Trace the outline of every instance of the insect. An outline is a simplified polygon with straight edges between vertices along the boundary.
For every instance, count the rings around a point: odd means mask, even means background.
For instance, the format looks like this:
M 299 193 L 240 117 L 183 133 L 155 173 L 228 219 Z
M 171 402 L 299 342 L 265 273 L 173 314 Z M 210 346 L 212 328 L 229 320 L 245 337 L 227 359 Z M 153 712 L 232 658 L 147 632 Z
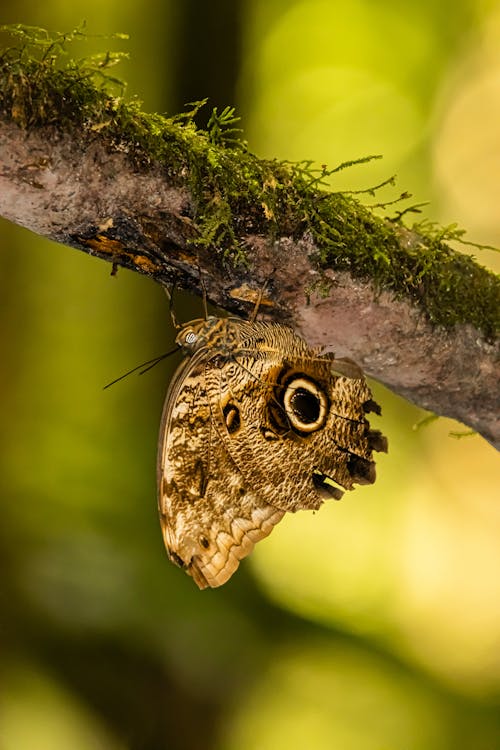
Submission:
M 158 490 L 160 521 L 166 549 L 171 560 L 190 574 L 200 589 L 220 586 L 229 579 L 257 542 L 268 535 L 286 512 L 319 508 L 326 498 L 338 499 L 356 483 L 373 483 L 376 477 L 372 451 L 387 451 L 387 441 L 378 430 L 371 429 L 366 416 L 369 412 L 381 414 L 359 368 L 349 360 L 340 360 L 311 348 L 289 327 L 274 323 L 210 317 L 183 325 L 175 341 L 185 355 L 168 389 L 161 423 L 158 459 Z

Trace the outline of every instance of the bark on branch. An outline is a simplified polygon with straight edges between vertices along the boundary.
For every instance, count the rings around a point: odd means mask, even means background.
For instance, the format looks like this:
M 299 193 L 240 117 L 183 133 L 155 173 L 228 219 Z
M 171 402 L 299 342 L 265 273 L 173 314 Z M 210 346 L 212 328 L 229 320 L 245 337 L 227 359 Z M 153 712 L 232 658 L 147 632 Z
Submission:
M 314 175 L 290 165 L 261 161 L 244 150 L 195 129 L 192 122 L 149 117 L 93 88 L 86 80 L 57 71 L 14 70 L 5 61 L 0 71 L 0 215 L 43 236 L 147 275 L 163 285 L 171 282 L 200 291 L 200 274 L 211 302 L 244 316 L 252 309 L 259 291 L 267 281 L 263 310 L 272 317 L 287 321 L 309 341 L 356 360 L 369 375 L 425 409 L 463 421 L 500 448 L 498 323 L 500 293 L 498 279 L 467 257 L 452 251 L 434 235 L 377 217 L 350 197 L 325 193 L 315 182 Z

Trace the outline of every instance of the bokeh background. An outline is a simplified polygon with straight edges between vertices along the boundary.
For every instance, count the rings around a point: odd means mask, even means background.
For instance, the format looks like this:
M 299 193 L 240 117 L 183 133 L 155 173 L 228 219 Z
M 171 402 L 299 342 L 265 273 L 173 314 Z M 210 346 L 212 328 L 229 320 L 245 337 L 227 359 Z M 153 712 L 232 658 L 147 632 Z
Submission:
M 479 437 L 453 438 L 464 427 L 443 419 L 415 431 L 424 413 L 374 384 L 384 413 L 377 425 L 389 436 L 390 454 L 379 459 L 379 481 L 313 513 L 287 517 L 222 590 L 199 592 L 189 578 L 168 563 L 162 544 L 156 512 L 155 463 L 158 424 L 172 362 L 103 391 L 102 386 L 136 364 L 168 349 L 174 336 L 164 295 L 153 282 L 122 270 L 112 278 L 109 265 L 0 222 L 0 649 L 0 750 L 303 750 L 494 750 L 500 747 L 500 486 L 498 454 Z M 500 4 L 491 0 L 356 0 L 349 2 L 318 0 L 72 0 L 2 0 L 2 23 L 21 22 L 67 32 L 85 19 L 90 34 L 130 33 L 130 42 L 93 39 L 73 52 L 78 56 L 109 48 L 129 50 L 132 59 L 118 71 L 149 111 L 175 113 L 187 102 L 210 96 L 212 106 L 236 105 L 251 149 L 261 156 L 335 164 L 371 153 L 385 158 L 335 175 L 334 189 L 364 189 L 397 173 L 398 183 L 366 203 L 389 199 L 408 189 L 414 203 L 429 202 L 422 216 L 447 224 L 458 222 L 475 241 L 500 246 Z M 200 314 L 199 299 L 182 298 L 177 311 L 182 320 Z M 473 250 L 483 264 L 499 270 L 498 254 Z

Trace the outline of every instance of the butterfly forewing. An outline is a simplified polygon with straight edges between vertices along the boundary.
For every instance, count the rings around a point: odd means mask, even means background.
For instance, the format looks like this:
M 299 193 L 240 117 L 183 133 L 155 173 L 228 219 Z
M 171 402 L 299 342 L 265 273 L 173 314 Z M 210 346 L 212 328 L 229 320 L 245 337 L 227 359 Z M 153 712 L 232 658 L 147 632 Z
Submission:
M 213 422 L 206 390 L 206 371 L 211 369 L 210 351 L 203 351 L 183 363 L 175 375 L 165 403 L 160 439 L 158 463 L 159 505 L 160 518 L 165 544 L 171 560 L 186 570 L 201 588 L 218 586 L 227 581 L 237 568 L 240 560 L 251 552 L 255 543 L 269 534 L 273 527 L 283 517 L 283 512 L 260 500 L 246 485 L 240 471 L 224 447 L 220 435 Z

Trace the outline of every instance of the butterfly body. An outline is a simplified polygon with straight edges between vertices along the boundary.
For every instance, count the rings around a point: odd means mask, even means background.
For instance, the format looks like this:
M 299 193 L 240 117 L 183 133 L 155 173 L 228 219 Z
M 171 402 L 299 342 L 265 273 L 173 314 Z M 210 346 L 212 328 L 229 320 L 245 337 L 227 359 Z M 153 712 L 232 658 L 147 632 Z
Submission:
M 379 411 L 360 371 L 354 364 L 311 349 L 293 330 L 280 324 L 210 317 L 206 320 L 193 321 L 182 328 L 176 340 L 186 355 L 172 381 L 167 394 L 161 426 L 158 465 L 159 507 L 163 536 L 170 558 L 190 574 L 200 588 L 219 586 L 229 578 L 257 541 L 267 536 L 286 512 L 319 508 L 326 497 L 338 498 L 355 483 L 372 483 L 375 478 L 372 450 L 386 450 L 386 442 L 379 432 L 371 430 L 365 416 L 368 411 Z

